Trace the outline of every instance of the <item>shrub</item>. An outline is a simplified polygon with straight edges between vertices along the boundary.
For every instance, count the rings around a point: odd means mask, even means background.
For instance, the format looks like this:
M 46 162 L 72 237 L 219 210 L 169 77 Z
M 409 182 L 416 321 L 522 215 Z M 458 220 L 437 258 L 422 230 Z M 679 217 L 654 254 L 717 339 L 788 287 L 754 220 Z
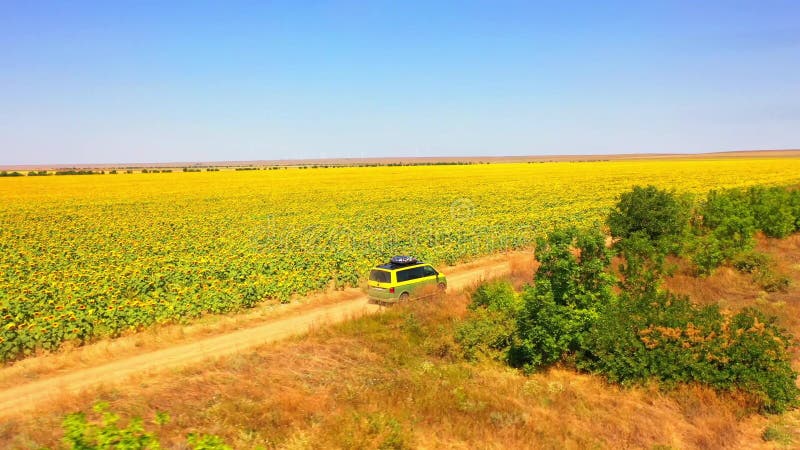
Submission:
M 749 195 L 743 191 L 733 189 L 721 191 L 710 191 L 698 208 L 697 213 L 692 223 L 694 235 L 688 242 L 689 256 L 695 267 L 695 272 L 700 275 L 707 275 L 711 273 L 724 262 L 733 260 L 740 254 L 751 250 L 755 243 L 753 236 L 757 229 L 753 210 Z
M 761 252 L 751 251 L 739 255 L 731 262 L 734 268 L 741 272 L 748 273 L 753 273 L 760 270 L 770 268 L 773 262 L 770 256 Z
M 456 341 L 461 345 L 465 359 L 475 360 L 482 356 L 504 361 L 507 357 L 507 352 L 517 331 L 516 323 L 518 314 L 522 307 L 521 299 L 508 281 L 499 281 L 481 284 L 472 295 L 469 307 L 470 313 L 466 320 L 459 325 L 456 330 Z
M 783 292 L 787 291 L 790 284 L 791 283 L 789 278 L 783 274 L 777 273 L 770 267 L 755 271 L 753 275 L 753 280 L 767 292 L 776 292 L 780 291 Z
M 473 311 L 481 309 L 486 309 L 494 311 L 511 312 L 514 316 L 521 310 L 522 304 L 517 293 L 514 290 L 512 285 L 507 281 L 496 281 L 492 282 L 485 282 L 480 285 L 471 296 L 471 301 L 468 307 Z
M 788 350 L 793 339 L 755 309 L 746 309 L 734 315 L 723 314 L 716 305 L 702 307 L 693 305 L 688 299 L 663 292 L 657 292 L 638 297 L 623 294 L 619 300 L 606 308 L 589 333 L 578 363 L 579 367 L 602 374 L 611 380 L 624 383 L 654 378 L 666 383 L 687 382 L 701 382 L 720 389 L 744 391 L 756 397 L 765 411 L 782 412 L 797 403 L 798 387 L 794 384 L 797 374 L 792 370 Z
M 726 259 L 730 259 L 738 253 L 752 249 L 754 242 L 753 236 L 756 231 L 756 222 L 753 211 L 747 197 L 743 192 L 738 190 L 718 191 L 711 190 L 698 210 L 702 222 L 700 226 L 703 233 L 709 233 L 713 235 Z
M 772 441 L 784 445 L 789 445 L 793 443 L 791 431 L 787 430 L 785 426 L 781 424 L 774 424 L 766 427 L 763 431 L 761 436 L 764 441 L 768 442 Z
M 758 187 L 752 187 L 748 192 L 757 227 L 761 230 L 768 236 L 778 238 L 786 237 L 796 229 L 796 222 L 797 218 L 792 206 L 792 199 L 789 191 L 783 188 L 775 187 L 770 188 Z
M 689 258 L 694 265 L 695 273 L 702 276 L 709 275 L 726 260 L 726 251 L 723 243 L 721 243 L 714 234 L 693 237 L 688 245 L 689 251 Z
M 653 244 L 647 235 L 641 232 L 637 232 L 632 234 L 626 239 L 617 243 L 616 246 L 622 258 L 622 262 L 619 267 L 622 278 L 619 283 L 621 289 L 627 292 L 643 294 L 647 292 L 656 291 L 660 287 L 665 270 L 665 256 L 664 249 Z
M 121 417 L 109 411 L 107 403 L 99 403 L 94 406 L 95 412 L 100 415 L 100 421 L 88 421 L 85 414 L 81 413 L 70 414 L 63 420 L 64 436 L 63 441 L 70 448 L 78 450 L 123 448 L 128 449 L 159 449 L 160 445 L 154 433 L 145 431 L 144 424 L 140 418 L 135 418 L 130 421 L 127 427 L 120 427 L 118 424 Z M 154 423 L 159 426 L 167 422 L 168 418 L 166 415 L 158 415 Z
M 517 323 L 519 339 L 513 343 L 509 353 L 510 363 L 531 370 L 557 361 L 566 353 L 574 352 L 581 347 L 585 333 L 597 317 L 597 307 L 612 300 L 613 278 L 606 273 L 610 258 L 605 246 L 605 238 L 599 231 L 589 232 L 578 232 L 574 230 L 553 232 L 546 240 L 540 239 L 537 245 L 537 258 L 541 264 L 537 272 L 535 285 L 524 290 L 523 294 L 524 306 L 519 315 Z
M 769 255 L 757 252 L 749 252 L 737 256 L 732 265 L 739 271 L 753 275 L 753 281 L 768 292 L 786 291 L 790 284 L 790 279 L 786 276 L 777 272 L 775 264 Z
M 507 352 L 516 333 L 516 318 L 498 311 L 491 311 L 484 309 L 480 309 L 471 313 L 469 317 L 456 328 L 455 340 L 460 344 L 464 358 L 474 362 L 482 357 L 503 361 L 507 359 Z
M 607 220 L 612 236 L 624 239 L 638 232 L 647 236 L 652 241 L 668 245 L 671 251 L 678 251 L 682 241 L 681 237 L 685 234 L 691 211 L 691 205 L 688 198 L 680 198 L 673 192 L 661 190 L 651 185 L 646 187 L 636 186 L 630 191 L 622 194 L 619 201 L 610 214 Z
M 187 443 L 189 447 L 194 450 L 230 450 L 233 448 L 225 444 L 225 443 L 221 438 L 215 435 L 200 434 L 192 433 L 187 436 Z
M 108 403 L 100 402 L 93 407 L 94 412 L 100 417 L 96 420 L 88 420 L 84 413 L 75 413 L 66 416 L 62 423 L 64 434 L 63 442 L 67 448 L 78 450 L 105 449 L 126 449 L 130 450 L 147 449 L 161 449 L 161 444 L 155 433 L 146 430 L 144 422 L 141 418 L 132 418 L 126 427 L 119 426 L 120 416 L 110 411 Z M 187 438 L 188 448 L 196 450 L 230 450 L 232 447 L 226 445 L 222 439 L 214 435 L 196 434 L 190 434 Z M 169 416 L 164 413 L 157 413 L 153 423 L 157 428 L 169 422 Z
M 800 231 L 800 188 L 790 191 L 790 204 L 792 212 L 795 218 L 795 231 Z

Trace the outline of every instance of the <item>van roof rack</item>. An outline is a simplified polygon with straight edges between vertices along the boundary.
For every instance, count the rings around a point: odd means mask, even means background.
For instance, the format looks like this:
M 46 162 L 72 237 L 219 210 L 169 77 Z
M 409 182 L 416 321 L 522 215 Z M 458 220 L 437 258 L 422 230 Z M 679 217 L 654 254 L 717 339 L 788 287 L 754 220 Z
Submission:
M 400 265 L 406 265 L 415 264 L 419 262 L 416 258 L 409 256 L 399 255 L 391 258 L 390 261 L 391 264 Z

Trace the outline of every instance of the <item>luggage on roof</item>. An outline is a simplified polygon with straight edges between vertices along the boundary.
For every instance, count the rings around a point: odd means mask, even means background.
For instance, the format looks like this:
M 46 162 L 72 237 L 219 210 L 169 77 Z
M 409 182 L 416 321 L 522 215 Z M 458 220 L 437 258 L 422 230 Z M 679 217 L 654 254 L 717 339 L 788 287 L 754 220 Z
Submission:
M 418 262 L 416 258 L 410 256 L 406 256 L 400 255 L 399 256 L 395 256 L 390 259 L 391 264 L 401 265 L 405 265 L 414 264 Z

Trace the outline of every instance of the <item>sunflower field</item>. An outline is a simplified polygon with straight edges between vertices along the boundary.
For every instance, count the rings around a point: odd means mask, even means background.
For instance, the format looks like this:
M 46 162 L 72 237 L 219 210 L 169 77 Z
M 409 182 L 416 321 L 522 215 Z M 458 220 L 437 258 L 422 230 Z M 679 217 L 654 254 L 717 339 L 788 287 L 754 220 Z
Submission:
M 451 264 L 503 250 L 525 247 L 552 228 L 567 225 L 592 226 L 604 217 L 618 195 L 635 184 L 651 184 L 684 192 L 754 185 L 784 185 L 800 183 L 800 159 L 699 159 L 381 167 L 355 167 L 233 171 L 112 174 L 85 176 L 0 177 L 0 360 L 7 361 L 58 348 L 65 340 L 80 343 L 139 330 L 155 324 L 185 323 L 205 314 L 243 310 L 265 301 L 282 302 L 320 289 L 358 285 L 368 268 L 395 254 L 411 254 L 437 264 Z

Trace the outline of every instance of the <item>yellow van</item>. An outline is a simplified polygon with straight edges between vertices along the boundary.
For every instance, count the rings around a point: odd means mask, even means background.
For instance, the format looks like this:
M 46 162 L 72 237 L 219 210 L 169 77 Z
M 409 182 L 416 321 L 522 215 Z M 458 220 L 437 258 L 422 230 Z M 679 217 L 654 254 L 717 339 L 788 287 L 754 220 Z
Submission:
M 421 262 L 412 257 L 402 256 L 392 257 L 389 263 L 376 266 L 370 272 L 368 284 L 368 295 L 370 300 L 385 303 L 393 303 L 399 301 L 405 301 L 413 295 L 419 295 L 427 286 L 434 286 L 441 291 L 446 290 L 447 284 L 445 275 L 437 271 L 429 264 Z

